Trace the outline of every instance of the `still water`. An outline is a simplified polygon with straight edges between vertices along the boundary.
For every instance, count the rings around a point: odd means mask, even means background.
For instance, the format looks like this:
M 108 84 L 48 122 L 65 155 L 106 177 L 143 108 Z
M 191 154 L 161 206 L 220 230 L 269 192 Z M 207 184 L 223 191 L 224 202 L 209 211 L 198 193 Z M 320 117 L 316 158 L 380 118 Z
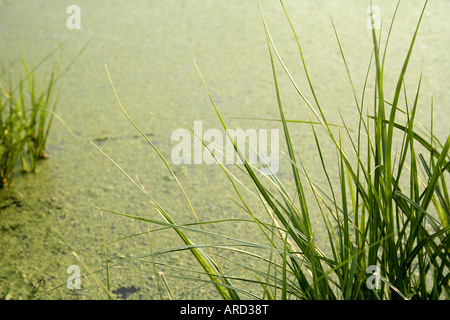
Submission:
M 176 0 L 154 1 L 62 1 L 50 0 L 22 1 L 0 0 L 0 57 L 3 67 L 8 66 L 23 52 L 28 61 L 36 63 L 59 44 L 64 43 L 38 70 L 42 72 L 55 61 L 67 66 L 87 43 L 86 48 L 59 82 L 60 98 L 47 149 L 50 159 L 40 163 L 37 174 L 16 174 L 10 190 L 3 190 L 0 224 L 0 298 L 26 299 L 43 283 L 36 296 L 43 299 L 93 299 L 106 297 L 92 277 L 82 278 L 80 289 L 70 290 L 65 283 L 68 277 L 67 267 L 77 265 L 82 275 L 90 271 L 70 252 L 75 252 L 92 271 L 105 267 L 104 241 L 111 242 L 107 247 L 108 263 L 116 266 L 110 270 L 111 291 L 119 298 L 136 299 L 160 299 L 150 258 L 118 263 L 125 259 L 181 244 L 173 232 L 166 230 L 124 239 L 131 235 L 146 232 L 154 226 L 106 213 L 101 216 L 101 208 L 154 219 L 161 219 L 144 196 L 119 169 L 88 141 L 92 141 L 133 177 L 137 175 L 149 193 L 168 210 L 178 223 L 196 222 L 184 198 L 161 159 L 126 119 L 117 102 L 107 76 L 106 65 L 121 101 L 131 117 L 169 162 L 186 190 L 201 221 L 249 217 L 236 203 L 238 197 L 218 165 L 175 165 L 171 163 L 171 152 L 176 143 L 170 139 L 175 129 L 201 121 L 205 129 L 221 127 L 195 66 L 194 60 L 202 73 L 216 105 L 230 128 L 280 129 L 279 123 L 253 120 L 255 118 L 278 119 L 279 115 L 266 38 L 257 1 Z M 285 4 L 300 38 L 311 78 L 328 118 L 338 123 L 341 112 L 350 125 L 355 118 L 356 108 L 330 18 L 334 20 L 359 98 L 372 49 L 371 31 L 367 27 L 369 1 L 346 0 L 306 1 L 285 0 Z M 413 91 L 417 85 L 422 66 L 424 75 L 418 119 L 429 126 L 431 96 L 434 100 L 434 130 L 439 139 L 444 140 L 450 131 L 448 108 L 450 28 L 448 17 L 450 2 L 443 0 L 429 2 L 406 79 Z M 415 0 L 402 3 L 393 29 L 386 62 L 386 95 L 390 98 L 423 4 Z M 297 47 L 282 7 L 278 1 L 262 0 L 262 7 L 274 41 L 293 77 L 310 98 Z M 217 298 L 215 291 L 197 281 L 176 276 L 198 278 L 202 276 L 185 270 L 199 270 L 188 252 L 155 256 L 158 271 L 163 271 L 176 298 L 196 289 L 186 298 Z M 291 127 L 292 139 L 307 168 L 321 179 L 312 135 L 307 125 L 296 124 Z M 288 119 L 307 120 L 308 114 L 304 104 L 279 68 L 285 111 Z M 265 240 L 243 224 L 209 225 L 208 230 L 256 242 Z M 395 2 L 382 0 L 373 2 L 381 9 L 384 37 L 395 8 Z M 281 159 L 278 175 L 291 189 L 290 167 Z M 80 10 L 76 21 L 72 15 L 77 11 L 66 11 L 74 3 Z M 96 274 L 101 283 L 106 284 L 105 271 Z M 315 226 L 319 231 L 321 219 L 318 215 Z M 10 72 L 20 72 L 17 63 Z M 51 228 L 46 225 L 36 212 L 44 217 Z M 279 151 L 286 151 L 282 143 Z

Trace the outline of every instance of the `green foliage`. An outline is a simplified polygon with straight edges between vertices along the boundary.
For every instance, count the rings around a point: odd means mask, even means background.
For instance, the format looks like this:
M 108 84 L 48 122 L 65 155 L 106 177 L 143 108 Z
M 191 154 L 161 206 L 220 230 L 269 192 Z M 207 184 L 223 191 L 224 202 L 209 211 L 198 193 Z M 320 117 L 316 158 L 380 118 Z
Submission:
M 46 158 L 45 149 L 55 110 L 57 103 L 57 97 L 55 97 L 56 65 L 54 65 L 48 80 L 41 87 L 36 79 L 35 68 L 30 70 L 24 57 L 22 55 L 22 65 L 25 75 L 25 80 L 20 78 L 18 85 L 13 87 L 11 77 L 7 88 L 0 84 L 1 93 L 0 96 L 0 153 L 0 176 L 1 180 L 0 185 L 2 187 L 8 183 L 11 177 L 18 159 L 20 159 L 22 170 L 24 172 L 35 172 L 37 160 Z
M 249 214 L 249 219 L 238 222 L 256 224 L 268 242 L 264 244 L 207 231 L 202 228 L 208 223 L 199 221 L 194 225 L 178 225 L 170 215 L 142 186 L 115 163 L 141 191 L 145 193 L 165 221 L 102 210 L 161 227 L 151 232 L 172 228 L 184 242 L 185 246 L 154 251 L 132 259 L 153 258 L 160 254 L 190 250 L 210 280 L 200 280 L 194 291 L 207 284 L 213 285 L 224 299 L 254 298 L 261 299 L 311 299 L 318 300 L 351 299 L 359 300 L 376 299 L 448 299 L 450 295 L 449 285 L 450 249 L 450 204 L 446 179 L 450 171 L 450 135 L 444 144 L 437 139 L 432 130 L 424 133 L 416 129 L 416 111 L 419 105 L 420 79 L 412 100 L 409 100 L 404 79 L 421 21 L 428 1 L 426 1 L 397 80 L 392 101 L 387 100 L 384 87 L 386 50 L 398 6 L 391 23 L 384 51 L 380 48 L 380 35 L 373 29 L 373 50 L 361 98 L 357 97 L 337 31 L 333 24 L 336 37 L 354 94 L 359 119 L 357 130 L 348 127 L 342 117 L 342 124 L 338 126 L 327 119 L 310 78 L 299 40 L 286 10 L 286 15 L 297 43 L 302 63 L 314 101 L 310 102 L 287 69 L 273 41 L 261 7 L 261 15 L 266 34 L 270 60 L 280 116 L 278 120 L 282 126 L 295 188 L 295 196 L 290 195 L 285 185 L 274 174 L 263 178 L 257 175 L 257 169 L 246 161 L 235 142 L 234 148 L 243 161 L 243 169 L 267 218 L 262 221 L 256 211 L 250 207 L 237 185 L 246 185 L 221 164 L 223 172 L 231 183 L 239 199 L 241 208 Z M 290 138 L 291 126 L 296 123 L 310 125 L 327 185 L 319 186 L 304 166 Z M 286 120 L 276 64 L 277 60 L 299 96 L 304 101 L 310 116 L 310 120 Z M 243 264 L 237 259 L 232 261 L 236 268 L 225 271 L 219 265 L 215 248 L 254 258 L 255 264 Z M 318 214 L 322 216 L 327 238 L 325 246 L 317 244 L 311 222 L 311 217 Z M 122 105 L 113 86 L 119 104 L 129 120 L 159 155 L 183 192 L 194 214 L 189 198 L 168 163 L 154 145 L 131 120 Z M 189 238 L 188 233 L 197 233 L 205 237 L 232 242 L 234 246 L 225 246 L 193 243 Z M 375 68 L 373 105 L 365 104 L 371 68 Z M 196 65 L 208 95 L 224 130 L 228 127 L 215 104 L 200 70 Z M 323 149 L 319 128 L 325 133 L 335 150 Z M 324 152 L 334 152 L 336 156 L 335 168 L 324 160 Z M 253 277 L 231 277 L 236 269 L 247 269 Z M 375 277 L 380 283 L 375 289 L 368 286 L 369 277 Z M 257 294 L 247 287 L 257 284 L 262 290 Z M 338 172 L 339 179 L 333 181 L 329 172 Z M 266 254 L 257 254 L 250 249 L 263 250 Z M 207 222 L 225 224 L 228 220 Z M 400 111 L 405 123 L 399 122 Z

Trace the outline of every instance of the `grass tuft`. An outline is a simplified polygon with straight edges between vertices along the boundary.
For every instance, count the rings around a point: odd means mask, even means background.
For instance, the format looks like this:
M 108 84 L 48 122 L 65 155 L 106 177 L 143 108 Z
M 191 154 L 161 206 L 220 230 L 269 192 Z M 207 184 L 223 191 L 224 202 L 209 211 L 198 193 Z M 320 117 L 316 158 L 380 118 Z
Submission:
M 47 77 L 37 78 L 37 70 L 49 57 L 66 42 L 63 42 L 57 46 L 35 65 L 31 68 L 23 54 L 0 73 L 0 188 L 4 187 L 10 183 L 17 161 L 20 161 L 22 172 L 35 172 L 39 160 L 49 158 L 45 152 L 48 138 L 54 117 L 62 121 L 55 112 L 58 103 L 59 91 L 56 85 L 59 80 L 69 69 L 86 48 L 90 41 L 88 41 L 71 62 L 67 65 L 63 71 L 59 72 L 59 65 L 55 63 L 50 71 L 45 72 Z M 21 60 L 21 70 L 14 69 L 14 76 L 10 70 Z M 18 76 L 18 83 L 13 82 Z
M 151 232 L 172 228 L 183 241 L 184 246 L 155 251 L 151 250 L 150 256 L 172 252 L 190 251 L 210 280 L 197 280 L 200 285 L 192 287 L 192 293 L 206 285 L 213 285 L 223 299 L 238 299 L 242 297 L 262 299 L 353 300 L 390 299 L 417 299 L 428 300 L 449 299 L 450 235 L 450 205 L 446 179 L 450 171 L 450 135 L 442 144 L 433 133 L 433 128 L 425 133 L 417 128 L 416 112 L 420 103 L 421 75 L 411 100 L 405 86 L 405 76 L 428 1 L 424 3 L 390 101 L 385 90 L 385 65 L 388 44 L 400 1 L 395 10 L 383 51 L 381 49 L 381 32 L 372 31 L 373 47 L 362 92 L 358 98 L 336 27 L 332 21 L 337 42 L 353 93 L 359 117 L 357 128 L 350 128 L 341 116 L 342 123 L 338 124 L 329 121 L 314 89 L 299 39 L 282 0 L 280 0 L 298 48 L 313 100 L 309 101 L 289 71 L 274 43 L 260 3 L 261 18 L 264 27 L 280 119 L 270 119 L 279 122 L 282 127 L 295 192 L 294 196 L 289 194 L 285 185 L 274 175 L 258 176 L 256 168 L 248 163 L 235 141 L 233 145 L 243 164 L 240 168 L 248 180 L 239 179 L 224 166 L 219 164 L 237 194 L 242 210 L 250 215 L 248 220 L 238 222 L 256 224 L 268 243 L 255 243 L 248 240 L 231 238 L 223 234 L 206 231 L 203 227 L 211 223 L 224 224 L 230 221 L 198 222 L 195 226 L 177 224 L 170 215 L 150 194 L 111 159 L 150 199 L 152 204 L 164 218 L 163 222 L 102 209 L 107 212 L 162 227 Z M 294 124 L 307 124 L 313 133 L 322 171 L 326 179 L 326 185 L 320 187 L 306 169 L 292 141 L 290 133 Z M 309 116 L 308 120 L 291 120 L 286 118 L 279 81 L 280 77 L 277 61 L 293 87 L 305 104 Z M 326 243 L 318 245 L 310 218 L 319 214 L 322 218 L 326 233 Z M 195 63 L 206 92 L 224 130 L 227 125 L 212 97 L 199 66 Z M 167 161 L 129 117 L 119 100 L 108 72 L 108 76 L 119 104 L 128 119 L 144 137 L 163 160 L 171 174 L 175 176 Z M 239 190 L 238 185 L 245 186 L 259 202 L 259 209 L 251 209 L 245 196 Z M 194 244 L 189 238 L 188 233 L 202 234 L 206 240 L 205 244 Z M 252 263 L 244 263 L 223 253 L 228 251 L 252 259 Z M 337 156 L 334 167 L 324 161 L 324 154 L 331 151 Z M 373 69 L 373 105 L 366 102 Z M 232 263 L 233 267 L 225 269 L 218 265 L 219 258 Z M 228 240 L 227 244 L 210 245 L 209 238 Z M 235 271 L 249 271 L 250 276 L 234 276 Z M 180 182 L 176 180 L 194 213 L 191 203 Z M 163 275 L 161 279 L 172 300 L 167 280 Z M 320 140 L 319 129 L 328 141 Z M 338 174 L 338 179 L 332 180 L 331 172 Z M 173 276 L 178 279 L 192 279 L 188 277 Z

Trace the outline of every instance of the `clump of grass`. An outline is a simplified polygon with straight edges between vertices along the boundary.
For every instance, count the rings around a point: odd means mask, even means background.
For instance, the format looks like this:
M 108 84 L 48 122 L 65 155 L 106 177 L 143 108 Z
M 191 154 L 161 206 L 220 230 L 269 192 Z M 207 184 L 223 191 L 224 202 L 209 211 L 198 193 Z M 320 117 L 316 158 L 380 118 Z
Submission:
M 30 68 L 23 54 L 9 65 L 8 68 L 2 70 L 0 78 L 0 189 L 9 183 L 17 162 L 20 158 L 21 169 L 23 173 L 36 171 L 38 160 L 47 159 L 48 155 L 45 152 L 50 130 L 55 116 L 64 123 L 55 112 L 58 103 L 59 91 L 56 86 L 61 77 L 68 71 L 90 43 L 90 39 L 69 63 L 60 72 L 60 64 L 55 62 L 50 71 L 42 72 L 46 75 L 37 77 L 37 70 L 53 55 L 55 51 L 63 46 L 65 42 L 60 43 L 35 65 Z M 19 78 L 17 83 L 13 84 L 13 77 L 10 72 L 20 60 L 22 70 L 15 70 L 14 76 Z M 4 75 L 9 75 L 8 80 Z
M 0 189 L 9 181 L 15 166 L 17 160 L 22 153 L 28 138 L 26 135 L 25 123 L 24 122 L 18 106 L 11 102 L 11 96 L 4 90 L 0 96 Z
M 30 72 L 27 63 L 23 57 L 23 66 L 25 71 L 28 87 L 28 103 L 21 103 L 22 107 L 22 113 L 26 121 L 26 127 L 27 133 L 30 138 L 27 144 L 27 157 L 22 156 L 22 170 L 25 172 L 30 171 L 35 173 L 37 160 L 49 158 L 45 153 L 46 145 L 58 100 L 58 96 L 55 92 L 56 64 L 52 68 L 48 81 L 44 84 L 43 88 L 38 87 L 34 71 Z M 20 82 L 20 98 L 23 102 L 24 83 Z
M 52 68 L 48 81 L 44 83 L 41 87 L 36 78 L 36 68 L 30 69 L 23 55 L 22 56 L 22 65 L 25 75 L 25 79 L 20 78 L 18 85 L 12 86 L 11 75 L 6 88 L 0 83 L 1 92 L 0 99 L 0 126 L 1 164 L 0 162 L 1 187 L 5 186 L 11 178 L 13 172 L 17 161 L 20 157 L 22 172 L 35 172 L 38 159 L 44 159 L 48 157 L 45 153 L 45 149 L 58 99 L 55 93 L 56 72 L 57 68 L 56 63 Z
M 333 23 L 337 40 L 353 91 L 359 117 L 357 130 L 350 128 L 343 119 L 336 132 L 336 125 L 327 119 L 311 80 L 299 40 L 282 0 L 281 3 L 295 39 L 314 102 L 310 102 L 289 72 L 275 45 L 261 9 L 261 15 L 266 35 L 280 117 L 279 121 L 282 127 L 295 188 L 294 196 L 289 194 L 285 185 L 274 175 L 259 177 L 257 169 L 248 163 L 235 142 L 234 147 L 243 162 L 243 168 L 268 219 L 261 220 L 236 185 L 246 185 L 221 164 L 223 171 L 235 190 L 242 209 L 249 214 L 249 219 L 239 223 L 253 223 L 259 228 L 268 242 L 264 244 L 207 231 L 197 227 L 212 223 L 227 223 L 227 220 L 200 222 L 195 225 L 178 225 L 166 210 L 141 185 L 121 169 L 150 199 L 152 204 L 163 217 L 164 221 L 134 216 L 103 209 L 108 212 L 160 226 L 174 229 L 186 245 L 152 252 L 132 259 L 140 259 L 170 252 L 190 250 L 210 280 L 200 280 L 194 291 L 205 285 L 213 285 L 224 299 L 256 298 L 261 299 L 305 299 L 324 300 L 347 299 L 449 299 L 450 235 L 450 203 L 446 179 L 450 171 L 450 134 L 445 143 L 441 143 L 433 133 L 433 129 L 423 132 L 417 129 L 416 111 L 419 105 L 421 76 L 412 99 L 408 98 L 404 79 L 421 21 L 428 2 L 425 3 L 390 101 L 384 87 L 386 51 L 399 3 L 390 26 L 383 53 L 381 49 L 381 37 L 374 28 L 372 33 L 373 49 L 361 98 L 357 96 L 337 31 Z M 306 106 L 311 118 L 307 120 L 314 137 L 321 167 L 327 182 L 326 186 L 319 186 L 305 167 L 290 138 L 291 124 L 306 122 L 286 119 L 278 80 L 277 61 Z M 251 264 L 233 260 L 235 267 L 224 271 L 216 258 L 230 259 L 223 255 L 223 249 L 252 258 L 255 263 Z M 325 133 L 336 153 L 336 167 L 331 167 L 324 159 L 323 141 L 319 139 L 319 128 Z M 318 243 L 312 227 L 312 215 L 322 215 L 327 237 L 326 245 Z M 189 201 L 187 195 L 168 163 L 154 145 L 131 120 L 122 105 L 113 86 L 118 102 L 128 119 L 158 153 Z M 188 237 L 190 232 L 224 241 L 224 245 L 194 244 Z M 375 69 L 373 104 L 365 104 L 371 67 Z M 224 130 L 228 127 L 214 102 L 204 79 L 196 65 L 208 95 Z M 250 271 L 251 277 L 235 277 L 233 272 L 244 269 Z M 255 284 L 262 289 L 259 294 L 251 291 L 248 287 Z M 337 182 L 331 178 L 331 171 L 338 172 Z M 370 287 L 369 279 L 376 279 L 377 287 Z M 257 254 L 250 249 L 264 250 L 265 254 Z M 404 123 L 399 122 L 399 112 L 403 115 Z M 191 278 L 173 276 L 181 280 Z
M 30 68 L 23 54 L 19 58 L 12 62 L 8 68 L 2 70 L 0 82 L 0 189 L 9 183 L 17 161 L 20 159 L 22 172 L 35 172 L 39 160 L 49 158 L 45 152 L 50 130 L 55 116 L 64 123 L 55 112 L 58 101 L 59 91 L 56 86 L 57 82 L 70 68 L 87 47 L 90 39 L 81 49 L 75 57 L 60 73 L 59 64 L 54 63 L 51 71 L 47 73 L 47 78 L 37 79 L 36 71 L 55 51 L 63 46 L 65 42 L 59 44 L 34 66 Z M 11 70 L 18 61 L 22 62 L 21 66 L 23 70 L 17 72 L 19 77 L 18 84 L 13 85 Z M 8 80 L 3 79 L 5 74 L 9 75 Z

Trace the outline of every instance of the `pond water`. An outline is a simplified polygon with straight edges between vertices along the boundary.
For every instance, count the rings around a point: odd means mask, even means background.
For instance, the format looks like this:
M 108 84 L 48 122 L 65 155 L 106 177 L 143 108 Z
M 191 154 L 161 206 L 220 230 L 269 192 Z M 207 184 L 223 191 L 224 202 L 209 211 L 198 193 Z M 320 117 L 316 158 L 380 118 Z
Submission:
M 35 290 L 40 299 L 93 299 L 106 297 L 92 277 L 81 278 L 81 290 L 70 290 L 65 284 L 68 266 L 78 265 L 82 274 L 105 267 L 104 242 L 119 240 L 108 245 L 108 261 L 110 265 L 147 252 L 181 245 L 175 234 L 167 230 L 137 237 L 121 238 L 156 228 L 151 225 L 107 213 L 103 213 L 103 228 L 100 208 L 161 220 L 147 199 L 117 167 L 91 144 L 90 139 L 133 177 L 137 175 L 151 195 L 180 223 L 196 222 L 183 195 L 158 156 L 127 120 L 117 103 L 105 70 L 107 66 L 118 94 L 129 115 L 169 161 L 176 142 L 171 141 L 172 132 L 185 124 L 193 126 L 195 121 L 203 121 L 203 129 L 222 128 L 203 86 L 194 62 L 198 64 L 215 102 L 230 128 L 280 129 L 279 123 L 234 118 L 279 118 L 266 39 L 257 1 L 217 0 L 114 1 L 0 0 L 0 61 L 6 67 L 23 52 L 29 62 L 37 62 L 60 43 L 65 42 L 38 71 L 57 60 L 66 66 L 88 42 L 87 47 L 59 82 L 60 98 L 47 149 L 50 158 L 40 163 L 36 174 L 15 174 L 11 188 L 1 191 L 2 207 L 0 214 L 0 298 L 27 299 Z M 286 0 L 285 5 L 299 34 L 311 77 L 328 118 L 339 122 L 339 111 L 350 124 L 356 115 L 355 105 L 329 15 L 335 23 L 357 91 L 360 95 L 372 48 L 371 31 L 366 27 L 368 1 L 302 1 Z M 426 125 L 430 124 L 430 101 L 434 98 L 434 130 L 439 139 L 444 140 L 449 132 L 450 25 L 448 17 L 450 2 L 443 0 L 429 2 L 407 74 L 407 85 L 413 90 L 417 85 L 422 65 L 424 77 L 418 119 Z M 173 165 L 201 221 L 249 217 L 234 201 L 238 197 L 218 165 Z M 111 290 L 118 298 L 139 299 L 160 299 L 149 257 L 119 264 L 110 270 Z M 386 65 L 386 88 L 391 89 L 398 75 L 424 1 L 402 2 L 393 30 Z M 295 79 L 308 92 L 296 44 L 279 1 L 262 0 L 262 6 L 275 43 Z M 156 256 L 158 271 L 163 271 L 176 298 L 194 290 L 187 298 L 217 298 L 216 292 L 196 281 L 176 278 L 187 269 L 199 270 L 188 252 Z M 313 139 L 308 125 L 292 125 L 292 137 L 296 148 L 312 174 L 320 175 Z M 279 68 L 285 111 L 289 119 L 308 120 L 304 104 Z M 208 225 L 208 230 L 252 241 L 265 241 L 246 224 Z M 385 34 L 395 8 L 393 1 L 381 0 L 374 3 L 381 8 Z M 80 9 L 80 29 L 69 29 L 67 8 L 75 3 Z M 288 187 L 292 187 L 289 166 L 282 160 L 278 174 Z M 96 273 L 99 280 L 106 285 L 106 273 Z M 84 266 L 72 253 L 72 249 L 84 262 Z M 186 277 L 201 277 L 195 273 L 186 273 Z M 321 218 L 317 217 L 316 228 L 320 229 Z M 18 70 L 17 63 L 11 70 Z M 387 90 L 390 98 L 393 90 Z

